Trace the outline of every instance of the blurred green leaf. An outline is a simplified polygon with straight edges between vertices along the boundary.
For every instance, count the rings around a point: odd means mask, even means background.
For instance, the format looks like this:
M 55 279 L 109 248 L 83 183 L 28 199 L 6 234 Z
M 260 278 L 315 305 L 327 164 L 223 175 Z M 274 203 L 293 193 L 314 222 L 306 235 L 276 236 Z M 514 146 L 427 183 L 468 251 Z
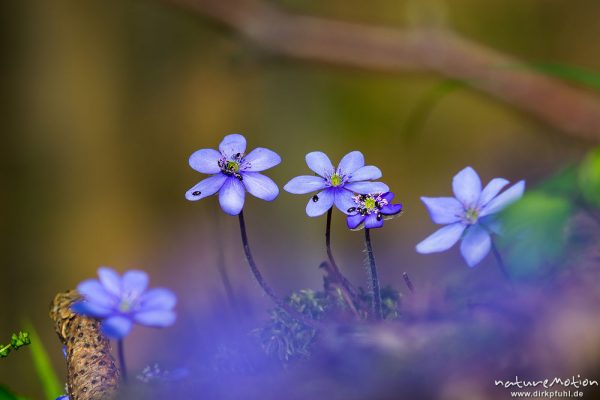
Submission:
M 578 173 L 578 181 L 579 187 L 586 202 L 596 207 L 600 207 L 600 147 L 590 152 L 580 165 Z
M 22 397 L 16 395 L 7 388 L 4 386 L 0 385 L 0 400 L 26 400 L 26 398 Z
M 403 134 L 404 140 L 408 142 L 413 140 L 420 133 L 429 117 L 437 104 L 444 98 L 455 91 L 466 86 L 464 82 L 456 80 L 444 80 L 433 87 L 424 94 L 413 108 L 408 117 L 404 125 Z
M 594 89 L 600 90 L 600 72 L 597 72 L 582 68 L 568 65 L 553 63 L 535 63 L 530 65 L 536 70 L 545 74 L 553 76 Z
M 27 330 L 30 334 L 31 340 L 31 345 L 30 345 L 33 362 L 37 377 L 42 385 L 43 391 L 47 400 L 53 400 L 62 395 L 64 391 L 62 385 L 53 368 L 48 355 L 36 331 L 31 323 L 27 322 L 25 325 Z
M 538 278 L 549 273 L 564 252 L 566 242 L 565 227 L 573 209 L 573 205 L 570 200 L 562 196 L 549 194 L 538 191 L 530 191 L 519 201 L 505 210 L 502 214 L 503 224 L 503 234 L 500 239 L 500 245 L 505 251 L 509 272 L 513 278 Z
M 550 177 L 544 180 L 541 184 L 537 185 L 536 189 L 547 194 L 563 196 L 572 199 L 577 199 L 581 194 L 578 182 L 579 166 L 569 166 Z

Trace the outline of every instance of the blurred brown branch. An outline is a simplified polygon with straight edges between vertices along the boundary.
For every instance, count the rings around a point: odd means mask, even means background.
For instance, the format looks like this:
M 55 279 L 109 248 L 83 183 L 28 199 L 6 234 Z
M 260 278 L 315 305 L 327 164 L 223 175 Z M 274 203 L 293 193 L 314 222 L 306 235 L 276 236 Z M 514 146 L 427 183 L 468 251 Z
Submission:
M 268 51 L 286 56 L 370 70 L 393 72 L 433 72 L 448 78 L 460 80 L 485 93 L 532 115 L 549 125 L 570 135 L 596 141 L 600 140 L 600 98 L 585 90 L 573 87 L 557 79 L 539 74 L 517 59 L 469 40 L 450 30 L 438 28 L 421 28 L 402 30 L 337 21 L 308 16 L 295 15 L 279 9 L 260 0 L 166 0 L 210 18 L 243 35 Z

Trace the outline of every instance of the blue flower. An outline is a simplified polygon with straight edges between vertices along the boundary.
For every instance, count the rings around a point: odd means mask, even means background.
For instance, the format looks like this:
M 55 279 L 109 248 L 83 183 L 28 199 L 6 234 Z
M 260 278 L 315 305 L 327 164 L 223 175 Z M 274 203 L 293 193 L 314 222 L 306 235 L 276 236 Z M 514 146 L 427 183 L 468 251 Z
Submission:
M 355 205 L 346 211 L 350 213 L 347 217 L 347 225 L 349 229 L 354 230 L 365 228 L 371 229 L 382 227 L 385 219 L 391 219 L 395 215 L 399 214 L 402 210 L 402 204 L 390 204 L 395 194 L 391 192 L 385 193 L 361 195 L 362 194 L 355 195 L 353 198 Z
M 202 149 L 195 152 L 190 156 L 189 165 L 195 170 L 202 173 L 213 175 L 198 183 L 186 192 L 186 200 L 196 201 L 214 194 L 218 192 L 221 207 L 227 214 L 238 215 L 243 209 L 246 191 L 259 198 L 268 201 L 272 201 L 278 196 L 279 190 L 276 184 L 269 178 L 259 172 L 275 166 L 281 162 L 280 156 L 271 150 L 264 148 L 257 148 L 246 154 L 246 139 L 240 134 L 226 135 L 219 145 L 219 151 L 212 149 Z
M 55 399 L 58 400 L 69 400 L 69 396 L 65 395 L 61 395 L 63 396 L 59 396 L 58 398 Z
M 176 295 L 171 291 L 164 288 L 147 289 L 149 277 L 145 272 L 137 270 L 129 270 L 121 277 L 113 270 L 102 266 L 98 271 L 99 280 L 93 279 L 87 280 L 77 285 L 77 289 L 84 299 L 74 304 L 72 308 L 74 312 L 102 320 L 102 331 L 108 336 L 119 339 L 128 335 L 134 323 L 152 327 L 166 327 L 171 325 L 175 322 L 176 316 L 173 310 L 176 303 Z
M 319 191 L 319 193 L 312 197 L 309 201 L 306 208 L 307 215 L 313 217 L 319 216 L 325 213 L 335 204 L 340 211 L 348 214 L 348 209 L 355 206 L 353 194 L 385 193 L 389 190 L 388 186 L 380 182 L 370 182 L 370 180 L 381 178 L 382 174 L 378 167 L 372 166 L 365 166 L 364 156 L 358 151 L 350 152 L 342 158 L 337 168 L 334 168 L 329 158 L 322 152 L 317 151 L 306 154 L 306 162 L 309 168 L 319 176 L 298 176 L 289 181 L 283 188 L 290 193 L 297 194 L 304 194 Z
M 522 197 L 525 187 L 525 182 L 521 180 L 500 194 L 501 190 L 509 183 L 506 179 L 500 178 L 492 179 L 483 190 L 480 178 L 473 168 L 467 167 L 453 177 L 453 190 L 455 197 L 421 198 L 427 208 L 434 223 L 447 225 L 425 239 L 416 246 L 416 250 L 420 253 L 425 254 L 444 251 L 452 247 L 462 237 L 460 249 L 462 255 L 469 266 L 474 268 L 489 252 L 492 246 L 490 233 L 497 230 L 492 224 L 491 216 Z

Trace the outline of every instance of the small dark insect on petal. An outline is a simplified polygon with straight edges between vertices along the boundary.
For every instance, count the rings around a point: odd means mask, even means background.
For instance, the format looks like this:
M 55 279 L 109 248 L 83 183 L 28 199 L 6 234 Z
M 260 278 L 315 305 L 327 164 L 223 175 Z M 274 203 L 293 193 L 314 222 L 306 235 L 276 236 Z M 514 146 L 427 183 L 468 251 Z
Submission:
M 350 212 L 348 213 L 356 211 L 356 207 L 352 207 L 348 208 L 347 212 Z
M 312 198 L 313 203 L 314 202 L 317 202 L 319 199 L 318 195 L 314 195 Z
M 201 195 L 201 191 L 195 191 L 191 194 L 194 196 L 199 196 Z
M 376 217 L 377 221 L 381 221 L 382 217 L 382 214 L 380 213 L 378 213 Z

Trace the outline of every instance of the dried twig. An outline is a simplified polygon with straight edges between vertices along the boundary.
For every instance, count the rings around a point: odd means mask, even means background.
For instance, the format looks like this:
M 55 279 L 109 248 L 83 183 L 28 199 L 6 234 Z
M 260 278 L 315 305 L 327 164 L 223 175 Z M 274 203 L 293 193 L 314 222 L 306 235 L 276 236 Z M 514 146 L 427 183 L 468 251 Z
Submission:
M 75 290 L 57 294 L 51 306 L 50 317 L 55 325 L 55 329 L 61 341 L 66 347 L 66 357 L 68 373 L 67 387 L 70 400 L 102 400 L 114 398 L 119 383 L 119 372 L 110 351 L 110 342 L 100 331 L 100 324 L 98 320 L 77 315 L 71 311 L 72 304 L 81 298 Z
M 462 81 L 476 89 L 532 115 L 551 126 L 573 136 L 596 141 L 600 140 L 600 98 L 584 90 L 573 87 L 557 79 L 537 73 L 517 59 L 469 40 L 450 30 L 439 28 L 430 29 L 422 28 L 403 30 L 337 21 L 288 13 L 259 0 L 165 0 L 217 21 L 244 36 L 270 52 L 290 57 L 371 70 L 393 72 L 433 72 L 445 77 Z

